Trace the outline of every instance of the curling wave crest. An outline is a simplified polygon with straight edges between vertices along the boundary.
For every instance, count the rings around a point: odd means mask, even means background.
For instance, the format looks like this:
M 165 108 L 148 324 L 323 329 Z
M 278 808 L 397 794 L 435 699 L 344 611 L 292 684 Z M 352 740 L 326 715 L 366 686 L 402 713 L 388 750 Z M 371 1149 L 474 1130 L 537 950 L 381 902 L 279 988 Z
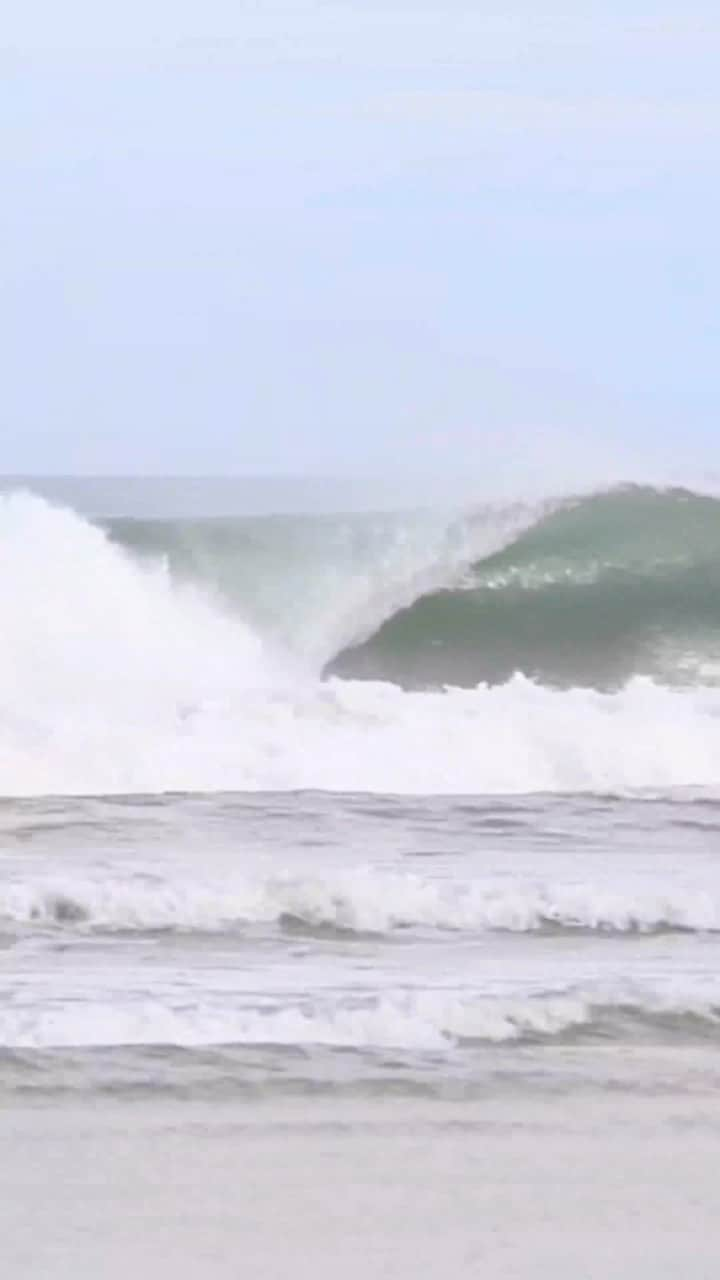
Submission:
M 720 614 L 710 568 L 720 564 L 720 507 L 713 499 L 632 491 L 578 502 L 476 513 L 454 522 L 385 520 L 368 526 L 314 522 L 307 557 L 294 521 L 176 523 L 172 528 L 117 522 L 109 531 L 30 495 L 0 498 L 0 787 L 4 795 L 303 789 L 429 793 L 564 791 L 716 784 L 720 759 L 720 698 L 712 661 Z M 632 640 L 633 661 L 617 668 L 628 680 L 598 688 L 578 670 L 588 628 L 595 635 L 604 610 L 588 611 L 588 593 L 609 589 L 608 583 L 621 583 L 612 599 L 654 601 L 647 627 L 616 629 L 606 647 L 616 652 L 624 635 L 652 634 L 652 646 Z M 442 636 L 432 632 L 433 609 L 478 607 L 485 599 L 507 658 L 504 669 L 471 685 Z M 404 674 L 366 660 L 385 646 L 384 628 L 417 627 L 422 611 L 429 611 L 427 651 L 446 655 L 432 680 L 403 656 Z M 535 629 L 554 654 L 564 623 L 574 628 L 564 645 L 579 676 L 573 687 L 521 656 L 513 635 L 530 644 Z M 487 633 L 464 620 L 464 646 L 481 655 L 496 652 Z M 576 549 L 568 571 L 568 526 Z M 529 621 L 539 600 L 543 623 Z M 292 566 L 283 577 L 284 546 Z

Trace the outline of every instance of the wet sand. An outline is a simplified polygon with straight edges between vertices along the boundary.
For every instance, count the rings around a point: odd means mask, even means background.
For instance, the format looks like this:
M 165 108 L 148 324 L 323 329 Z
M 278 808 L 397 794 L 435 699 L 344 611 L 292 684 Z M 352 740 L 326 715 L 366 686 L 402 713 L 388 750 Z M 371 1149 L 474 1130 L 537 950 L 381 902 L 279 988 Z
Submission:
M 280 1280 L 288 1276 L 413 1279 L 444 1277 L 523 1280 L 554 1276 L 576 1280 L 619 1280 L 626 1277 L 715 1279 L 720 1255 L 718 1180 L 720 1173 L 720 1102 L 712 1097 L 506 1099 L 484 1103 L 303 1101 L 252 1105 L 170 1103 L 14 1108 L 0 1112 L 0 1232 L 5 1280 Z

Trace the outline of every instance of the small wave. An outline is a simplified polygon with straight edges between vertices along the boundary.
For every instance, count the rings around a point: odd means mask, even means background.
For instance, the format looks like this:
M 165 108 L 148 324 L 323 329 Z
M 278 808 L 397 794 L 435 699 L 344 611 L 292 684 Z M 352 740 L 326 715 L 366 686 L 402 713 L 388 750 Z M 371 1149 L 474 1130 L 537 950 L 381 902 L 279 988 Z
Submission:
M 159 931 L 218 932 L 258 925 L 300 926 L 307 929 L 352 934 L 391 935 L 407 929 L 471 933 L 497 931 L 525 934 L 554 930 L 617 934 L 643 934 L 661 931 L 710 932 L 720 931 L 720 899 L 700 890 L 631 884 L 616 888 L 582 883 L 551 884 L 429 880 L 419 876 L 356 871 L 323 877 L 276 877 L 266 880 L 213 884 L 102 879 L 68 883 L 49 880 L 5 886 L 0 893 L 0 923 L 18 928 L 138 932 Z
M 0 1009 L 0 1047 L 6 1050 L 114 1047 L 148 1045 L 200 1048 L 219 1045 L 295 1049 L 322 1047 L 357 1051 L 394 1050 L 441 1054 L 484 1045 L 648 1041 L 669 1042 L 720 1039 L 720 991 L 666 991 L 629 985 L 615 989 L 592 988 L 502 997 L 475 996 L 444 989 L 397 991 L 365 996 L 327 996 L 315 1002 L 309 998 L 285 1006 L 269 1005 L 263 1008 L 234 1007 L 230 994 L 220 1003 L 200 997 L 193 1003 L 186 990 L 181 997 L 150 995 L 99 1001 L 84 999 L 46 1007 Z

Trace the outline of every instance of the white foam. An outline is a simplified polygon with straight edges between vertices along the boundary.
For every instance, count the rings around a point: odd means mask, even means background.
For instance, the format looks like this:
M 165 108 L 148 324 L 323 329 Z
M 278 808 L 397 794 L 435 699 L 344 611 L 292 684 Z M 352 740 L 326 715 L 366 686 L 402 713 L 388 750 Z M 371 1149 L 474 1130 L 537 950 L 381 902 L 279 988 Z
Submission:
M 232 1008 L 229 999 L 222 1006 L 206 1001 L 193 1007 L 186 998 L 182 1001 L 148 996 L 128 999 L 116 994 L 111 1001 L 77 1000 L 40 1007 L 0 1009 L 0 1044 L 7 1048 L 64 1048 L 169 1045 L 188 1048 L 215 1045 L 355 1048 L 360 1050 L 391 1048 L 429 1051 L 446 1049 L 462 1040 L 475 1039 L 496 1042 L 518 1039 L 527 1034 L 556 1034 L 590 1019 L 590 1008 L 580 997 L 554 996 L 544 1000 L 470 1000 L 452 992 L 430 991 L 415 993 L 395 993 L 353 1002 L 297 1005 L 281 1008 Z
M 136 931 L 148 930 L 219 931 L 239 926 L 275 924 L 287 917 L 311 927 L 383 934 L 406 928 L 467 932 L 500 931 L 531 933 L 548 926 L 623 933 L 675 929 L 699 932 L 720 930 L 720 899 L 705 890 L 628 881 L 616 886 L 582 883 L 540 883 L 524 880 L 449 881 L 365 870 L 316 876 L 277 876 L 264 880 L 230 878 L 207 883 L 178 879 L 53 877 L 6 883 L 0 889 L 0 921 L 17 926 Z
M 691 1015 L 714 1027 L 718 1026 L 718 983 L 666 988 L 619 983 L 615 985 L 523 995 L 485 997 L 451 989 L 392 991 L 365 997 L 308 998 L 281 1006 L 269 1002 L 261 1007 L 238 1003 L 228 991 L 221 1000 L 206 994 L 194 1001 L 191 992 L 129 995 L 121 990 L 99 999 L 66 992 L 64 999 L 26 1005 L 20 1001 L 0 1009 L 0 1046 L 13 1049 L 79 1048 L 166 1045 L 181 1047 L 237 1046 L 320 1047 L 367 1050 L 449 1051 L 472 1042 L 501 1044 L 533 1037 L 555 1037 L 618 1014 L 662 1019 Z
M 497 793 L 717 784 L 720 761 L 720 688 L 672 690 L 639 678 L 615 694 L 545 689 L 519 676 L 501 687 L 407 694 L 393 685 L 321 680 L 298 670 L 255 631 L 194 590 L 177 586 L 162 567 L 137 564 L 80 517 L 28 496 L 0 498 L 0 786 L 4 795 L 91 794 L 132 792 L 315 789 L 409 793 Z

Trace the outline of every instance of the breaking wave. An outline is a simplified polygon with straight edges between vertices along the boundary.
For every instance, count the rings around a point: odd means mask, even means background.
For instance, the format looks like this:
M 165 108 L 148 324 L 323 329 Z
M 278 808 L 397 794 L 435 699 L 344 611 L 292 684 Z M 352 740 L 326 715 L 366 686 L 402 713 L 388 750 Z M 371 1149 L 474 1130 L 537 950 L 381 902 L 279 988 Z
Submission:
M 0 787 L 4 795 L 89 794 L 125 792 L 313 789 L 425 793 L 561 791 L 716 784 L 720 759 L 720 691 L 716 679 L 720 632 L 720 502 L 691 493 L 630 489 L 532 506 L 490 507 L 460 516 L 430 515 L 94 523 L 23 493 L 0 498 Z
M 135 879 L 31 880 L 5 885 L 0 892 L 0 926 L 120 932 L 217 932 L 262 925 L 296 926 L 308 931 L 388 935 L 409 929 L 470 933 L 498 931 L 522 934 L 562 931 L 622 934 L 665 932 L 718 932 L 720 928 L 720 899 L 703 890 L 626 883 L 619 888 L 583 883 L 440 881 L 413 875 L 381 874 L 370 870 L 316 877 L 277 876 L 267 880 L 223 880 L 215 885 L 145 877 Z
M 118 992 L 110 1003 L 86 998 L 32 1010 L 11 1007 L 0 1010 L 0 1050 L 148 1046 L 199 1048 L 217 1046 L 270 1047 L 299 1050 L 321 1047 L 364 1052 L 382 1050 L 445 1053 L 475 1045 L 650 1040 L 662 1042 L 720 1041 L 720 993 L 691 987 L 681 990 L 627 983 L 605 988 L 601 986 L 492 997 L 471 996 L 452 989 L 400 990 L 364 995 L 327 996 L 259 1007 L 238 1004 L 230 998 L 193 1004 L 186 992 L 135 998 Z
M 613 689 L 639 673 L 666 681 L 683 682 L 720 671 L 720 501 L 687 492 L 629 488 L 552 506 L 507 545 L 474 562 L 461 585 L 447 584 L 392 615 L 370 638 L 340 654 L 331 669 L 346 676 L 391 680 L 407 687 L 503 683 L 518 671 L 543 683 L 563 687 L 579 685 Z

